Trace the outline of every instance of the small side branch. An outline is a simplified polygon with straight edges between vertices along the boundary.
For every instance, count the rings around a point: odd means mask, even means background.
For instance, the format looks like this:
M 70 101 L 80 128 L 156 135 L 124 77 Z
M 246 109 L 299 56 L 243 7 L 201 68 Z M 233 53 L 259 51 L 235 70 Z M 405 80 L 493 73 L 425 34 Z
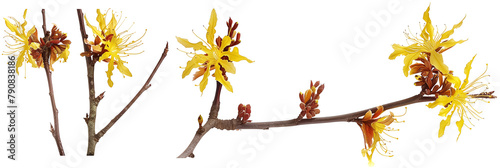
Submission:
M 129 103 L 125 106 L 123 110 L 110 121 L 102 130 L 98 132 L 95 136 L 96 141 L 98 141 L 125 113 L 135 102 L 141 95 L 141 94 L 149 88 L 151 87 L 151 84 L 150 83 L 155 74 L 160 66 L 162 62 L 167 55 L 168 50 L 169 52 L 168 45 L 168 41 L 162 55 L 159 61 L 155 67 L 151 74 L 141 89 Z

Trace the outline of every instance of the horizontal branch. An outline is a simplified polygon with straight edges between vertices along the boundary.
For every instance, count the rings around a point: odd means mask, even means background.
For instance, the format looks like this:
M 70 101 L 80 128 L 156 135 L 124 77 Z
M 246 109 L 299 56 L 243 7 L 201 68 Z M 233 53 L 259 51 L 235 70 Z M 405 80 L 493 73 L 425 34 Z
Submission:
M 373 107 L 373 108 L 362 110 L 355 112 L 340 115 L 323 117 L 318 117 L 310 119 L 303 119 L 299 121 L 295 119 L 281 121 L 261 122 L 253 122 L 239 125 L 235 126 L 235 129 L 268 129 L 272 127 L 282 127 L 302 125 L 313 124 L 317 124 L 335 122 L 349 122 L 359 117 L 364 115 L 369 110 L 373 111 L 371 112 L 377 111 L 377 107 Z M 386 110 L 408 105 L 416 103 L 423 102 L 435 101 L 437 99 L 434 97 L 425 97 L 421 95 L 416 95 L 405 99 L 394 102 L 382 105 L 384 108 Z M 226 128 L 219 128 L 222 129 L 231 129 L 231 126 Z
M 194 157 L 193 152 L 199 142 L 202 138 L 210 129 L 215 128 L 225 130 L 248 129 L 268 129 L 274 127 L 282 127 L 302 125 L 313 124 L 327 123 L 334 122 L 350 122 L 359 117 L 364 115 L 368 110 L 375 111 L 377 110 L 377 106 L 372 108 L 350 113 L 340 115 L 324 117 L 320 117 L 309 119 L 300 119 L 302 120 L 293 119 L 280 121 L 262 122 L 253 122 L 244 124 L 239 120 L 235 119 L 227 120 L 223 120 L 215 118 L 210 118 L 207 122 L 203 127 L 199 128 L 188 147 L 186 148 L 184 152 L 179 155 L 178 158 Z M 435 101 L 437 99 L 434 97 L 425 97 L 422 93 L 414 96 L 401 100 L 389 103 L 383 105 L 386 110 L 399 107 L 421 102 Z M 213 106 L 219 105 L 218 92 L 217 91 L 212 108 L 210 113 L 218 112 L 218 108 L 213 108 Z

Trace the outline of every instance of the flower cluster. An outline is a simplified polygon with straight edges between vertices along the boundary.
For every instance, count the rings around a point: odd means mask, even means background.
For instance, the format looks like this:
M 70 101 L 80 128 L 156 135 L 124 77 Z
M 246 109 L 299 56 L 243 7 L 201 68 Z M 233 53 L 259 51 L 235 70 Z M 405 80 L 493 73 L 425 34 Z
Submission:
M 466 76 L 463 82 L 456 76 L 451 76 L 446 79 L 451 83 L 453 83 L 454 91 L 451 95 L 441 95 L 433 102 L 426 105 L 430 108 L 434 108 L 439 105 L 445 107 L 439 111 L 439 116 L 447 118 L 441 121 L 438 136 L 441 137 L 444 133 L 446 127 L 450 125 L 451 118 L 455 112 L 456 112 L 460 119 L 456 124 L 460 133 L 457 138 L 457 141 L 461 133 L 462 128 L 464 125 L 470 129 L 472 128 L 468 124 L 464 124 L 464 118 L 466 118 L 468 122 L 471 126 L 474 126 L 471 121 L 472 117 L 478 120 L 483 118 L 479 114 L 481 113 L 471 106 L 477 101 L 485 101 L 484 98 L 496 98 L 492 94 L 494 92 L 484 92 L 477 94 L 472 94 L 473 91 L 487 87 L 487 84 L 480 82 L 480 80 L 490 75 L 486 75 L 486 70 L 477 78 L 471 82 L 469 82 L 469 74 L 471 69 L 471 65 L 475 57 L 475 56 L 469 61 L 464 69 L 464 72 Z
M 478 111 L 471 105 L 478 101 L 488 102 L 484 98 L 495 98 L 492 92 L 484 92 L 488 88 L 487 84 L 479 81 L 489 75 L 485 75 L 486 71 L 476 79 L 469 83 L 469 75 L 471 68 L 471 64 L 475 57 L 467 64 L 464 70 L 466 77 L 462 83 L 460 78 L 453 75 L 453 71 L 449 70 L 447 65 L 443 61 L 442 53 L 456 45 L 464 42 L 467 40 L 460 40 L 456 41 L 449 37 L 455 32 L 453 31 L 461 26 L 465 18 L 449 30 L 445 30 L 441 33 L 434 29 L 429 15 L 430 5 L 424 13 L 423 18 L 426 23 L 419 37 L 410 33 L 405 33 L 406 37 L 415 43 L 405 47 L 395 44 L 393 45 L 394 51 L 389 57 L 389 59 L 394 59 L 398 56 L 405 55 L 404 61 L 405 65 L 403 69 L 405 76 L 408 76 L 408 71 L 412 76 L 414 73 L 417 80 L 414 85 L 422 87 L 422 94 L 427 95 L 433 95 L 436 99 L 435 101 L 426 105 L 430 108 L 434 108 L 439 105 L 443 106 L 438 116 L 447 117 L 441 121 L 438 136 L 441 137 L 444 133 L 445 128 L 450 124 L 452 115 L 456 113 L 460 119 L 456 124 L 460 133 L 464 125 L 470 129 L 472 125 L 471 118 L 482 119 L 478 114 L 482 113 Z M 471 92 L 483 89 L 482 93 L 476 94 Z M 465 124 L 465 117 L 469 124 Z M 413 63 L 416 59 L 417 63 Z
M 320 109 L 318 109 L 319 104 L 318 103 L 320 96 L 324 89 L 325 85 L 323 84 L 321 84 L 321 86 L 319 81 L 317 81 L 313 84 L 312 80 L 310 83 L 310 88 L 303 93 L 301 92 L 299 93 L 299 97 L 301 101 L 300 106 L 301 110 L 302 110 L 297 119 L 301 119 L 305 116 L 309 119 L 320 113 Z
M 71 41 L 67 39 L 67 34 L 63 33 L 54 25 L 50 32 L 50 36 L 49 36 L 48 40 L 41 38 L 38 40 L 37 32 L 35 29 L 35 33 L 32 34 L 29 40 L 31 43 L 35 43 L 41 47 L 35 48 L 30 48 L 30 52 L 36 62 L 38 67 L 42 66 L 43 60 L 44 58 L 42 56 L 43 51 L 47 49 L 50 50 L 50 69 L 53 70 L 52 64 L 61 58 L 64 63 L 68 59 L 69 51 L 69 46 L 71 43 Z
M 107 82 L 110 87 L 112 87 L 114 83 L 111 79 L 115 65 L 121 74 L 123 74 L 123 77 L 127 76 L 132 77 L 132 74 L 128 68 L 124 64 L 128 62 L 121 59 L 130 55 L 136 55 L 141 53 L 144 51 L 138 52 L 131 52 L 133 49 L 142 45 L 142 39 L 148 30 L 146 30 L 142 36 L 135 40 L 131 40 L 131 37 L 136 33 L 129 33 L 130 28 L 120 32 L 119 30 L 125 21 L 126 18 L 122 18 L 122 16 L 114 13 L 115 12 L 107 10 L 104 14 L 97 8 L 97 15 L 96 19 L 99 25 L 97 27 L 90 24 L 85 15 L 86 25 L 91 28 L 95 38 L 94 41 L 89 41 L 85 38 L 85 44 L 92 50 L 89 52 L 82 52 L 82 56 L 97 58 L 99 62 L 102 61 L 108 63 L 108 69 L 106 72 L 108 78 Z M 107 22 L 106 22 L 108 15 L 111 15 L 111 19 Z
M 251 122 L 251 120 L 248 120 L 250 116 L 251 112 L 251 108 L 250 104 L 245 105 L 241 104 L 239 104 L 238 109 L 238 114 L 236 119 L 242 122 L 242 124 L 244 124 L 248 122 Z
M 8 40 L 10 38 L 11 43 L 6 39 L 7 48 L 11 49 L 11 51 L 4 52 L 5 55 L 9 55 L 19 53 L 16 65 L 16 72 L 19 73 L 18 68 L 22 66 L 24 62 L 32 64 L 32 67 L 36 68 L 43 67 L 43 60 L 48 59 L 50 69 L 53 70 L 52 65 L 61 58 L 64 63 L 67 59 L 69 54 L 69 46 L 72 42 L 66 39 L 67 35 L 59 30 L 55 24 L 52 29 L 47 34 L 48 38 L 38 38 L 38 32 L 34 25 L 30 30 L 26 30 L 27 21 L 26 20 L 27 8 L 24 12 L 23 17 L 24 22 L 21 23 L 13 17 L 8 17 L 11 19 L 4 18 L 6 25 L 11 32 L 6 31 Z M 48 54 L 42 54 L 47 50 Z
M 444 64 L 442 53 L 456 45 L 464 42 L 467 40 L 462 40 L 456 41 L 453 39 L 449 38 L 454 32 L 455 29 L 459 28 L 462 24 L 465 17 L 457 24 L 454 25 L 452 29 L 448 30 L 445 29 L 441 34 L 437 29 L 435 31 L 429 16 L 430 5 L 424 13 L 423 18 L 426 23 L 419 37 L 415 35 L 410 32 L 405 32 L 406 38 L 415 43 L 405 47 L 397 44 L 393 44 L 394 52 L 388 58 L 392 60 L 401 55 L 405 56 L 404 63 L 403 71 L 406 77 L 408 74 L 409 68 L 413 61 L 419 58 L 428 60 L 434 66 L 445 75 L 449 73 L 448 66 Z
M 241 35 L 235 31 L 238 26 L 237 22 L 233 24 L 232 18 L 226 23 L 228 27 L 228 34 L 222 38 L 220 36 L 214 39 L 215 32 L 216 32 L 215 28 L 217 21 L 217 16 L 215 10 L 212 10 L 206 35 L 206 41 L 198 37 L 202 41 L 195 43 L 190 43 L 187 39 L 176 37 L 178 42 L 186 48 L 191 48 L 196 52 L 184 52 L 193 59 L 188 61 L 182 75 L 182 79 L 191 73 L 192 69 L 197 68 L 199 71 L 194 74 L 194 80 L 203 75 L 203 78 L 199 84 L 201 93 L 206 87 L 210 73 L 210 71 L 215 70 L 212 76 L 225 87 L 228 91 L 233 92 L 232 86 L 228 80 L 226 73 L 227 72 L 234 74 L 237 72 L 233 62 L 238 62 L 244 60 L 250 63 L 254 62 L 239 54 L 239 49 L 235 46 L 239 44 Z M 195 53 L 200 50 L 204 53 Z
M 397 116 L 390 112 L 388 116 L 380 117 L 384 110 L 383 106 L 379 106 L 374 114 L 370 109 L 365 115 L 364 115 L 362 119 L 355 120 L 361 129 L 363 134 L 365 147 L 362 149 L 362 153 L 363 157 L 367 157 L 369 162 L 369 166 L 373 166 L 374 164 L 372 160 L 373 154 L 375 153 L 375 149 L 381 156 L 393 157 L 392 152 L 387 148 L 387 144 L 389 141 L 384 138 L 384 135 L 394 139 L 399 139 L 386 133 L 389 131 L 399 131 L 399 129 L 395 129 L 388 126 L 394 122 L 397 123 L 405 121 L 399 121 L 394 117 L 400 117 L 405 114 Z

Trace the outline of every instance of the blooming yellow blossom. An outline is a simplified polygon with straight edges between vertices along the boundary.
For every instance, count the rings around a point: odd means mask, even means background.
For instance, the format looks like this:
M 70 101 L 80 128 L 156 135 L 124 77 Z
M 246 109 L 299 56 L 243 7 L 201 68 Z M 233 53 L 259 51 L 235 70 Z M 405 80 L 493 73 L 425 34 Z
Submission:
M 186 48 L 190 48 L 194 49 L 195 53 L 189 53 L 193 54 L 192 59 L 188 61 L 184 71 L 183 70 L 182 78 L 183 78 L 190 74 L 193 68 L 199 68 L 203 69 L 203 78 L 199 84 L 201 93 L 205 89 L 208 82 L 208 78 L 211 70 L 215 70 L 215 73 L 213 75 L 217 81 L 221 83 L 228 91 L 232 92 L 233 89 L 229 81 L 226 80 L 225 72 L 235 74 L 236 70 L 233 62 L 238 62 L 245 59 L 249 63 L 254 62 L 239 54 L 239 50 L 236 46 L 232 50 L 224 48 L 228 47 L 232 42 L 232 37 L 228 36 L 223 37 L 220 43 L 216 44 L 214 36 L 216 31 L 215 28 L 217 21 L 217 16 L 215 10 L 213 9 L 210 16 L 209 25 L 207 29 L 206 37 L 206 41 L 200 38 L 201 42 L 193 43 L 189 42 L 187 39 L 176 37 L 178 42 Z M 204 52 L 203 54 L 199 54 L 195 51 L 200 50 Z
M 388 126 L 394 122 L 398 123 L 403 121 L 399 121 L 394 117 L 401 117 L 395 115 L 391 112 L 386 116 L 378 118 L 384 111 L 383 106 L 377 107 L 377 111 L 373 114 L 371 110 L 366 113 L 363 118 L 357 121 L 357 123 L 360 127 L 363 133 L 365 147 L 362 149 L 362 153 L 363 157 L 367 157 L 369 162 L 369 166 L 373 166 L 374 164 L 372 160 L 373 155 L 375 150 L 383 156 L 392 157 L 392 151 L 388 150 L 387 145 L 389 141 L 384 138 L 383 135 L 388 136 L 392 138 L 399 139 L 388 134 L 387 135 L 387 131 L 399 131 L 399 129 L 395 129 Z
M 38 49 L 39 45 L 38 43 L 32 43 L 29 39 L 32 34 L 36 32 L 35 26 L 34 26 L 26 32 L 25 26 L 27 25 L 26 19 L 27 9 L 24 11 L 23 18 L 24 22 L 22 24 L 17 20 L 13 17 L 9 17 L 12 21 L 12 22 L 5 18 L 4 19 L 6 25 L 11 32 L 4 31 L 8 34 L 6 37 L 11 39 L 14 42 L 5 41 L 7 45 L 5 46 L 12 51 L 7 51 L 2 54 L 6 55 L 19 54 L 17 59 L 16 68 L 16 72 L 19 74 L 18 68 L 22 66 L 24 62 L 31 63 L 33 67 L 39 67 L 33 58 L 30 54 L 30 48 Z
M 457 138 L 458 139 L 461 133 L 462 128 L 464 125 L 470 129 L 472 128 L 463 122 L 465 117 L 472 126 L 473 125 L 470 119 L 472 118 L 479 119 L 483 119 L 478 115 L 481 113 L 471 106 L 472 104 L 478 100 L 485 101 L 479 98 L 493 98 L 494 96 L 486 94 L 487 95 L 479 94 L 480 95 L 470 94 L 474 91 L 488 86 L 486 84 L 478 81 L 481 79 L 489 75 L 485 75 L 486 71 L 476 79 L 469 83 L 469 74 L 471 69 L 471 65 L 475 57 L 475 55 L 470 62 L 468 62 L 464 70 L 466 77 L 462 84 L 461 80 L 458 77 L 449 75 L 446 79 L 454 85 L 455 91 L 451 96 L 447 96 L 441 95 L 433 102 L 426 105 L 430 108 L 434 108 L 438 105 L 445 107 L 440 110 L 439 116 L 446 117 L 446 119 L 443 119 L 440 123 L 440 127 L 438 135 L 439 137 L 443 136 L 446 126 L 449 126 L 452 115 L 456 112 L 460 118 L 460 120 L 456 122 L 456 124 L 460 133 Z
M 103 54 L 99 57 L 99 61 L 103 61 L 108 62 L 108 71 L 106 71 L 108 79 L 108 84 L 111 88 L 113 86 L 113 82 L 111 79 L 113 69 L 116 64 L 118 71 L 123 74 L 123 77 L 127 76 L 131 77 L 133 75 L 129 70 L 124 64 L 128 62 L 122 60 L 122 58 L 131 55 L 136 55 L 141 53 L 144 51 L 138 52 L 129 52 L 133 49 L 143 44 L 141 39 L 143 38 L 147 30 L 145 32 L 141 37 L 136 40 L 132 40 L 130 39 L 134 33 L 129 33 L 129 29 L 119 32 L 118 28 L 119 29 L 122 25 L 125 19 L 117 14 L 118 20 L 117 20 L 113 11 L 108 14 L 109 11 L 103 14 L 97 8 L 97 15 L 96 19 L 100 26 L 95 26 L 91 25 L 85 15 L 86 25 L 91 28 L 95 37 L 101 39 L 102 44 L 104 44 L 104 48 L 98 50 Z M 107 24 L 106 22 L 106 17 L 111 14 L 111 18 Z M 94 51 L 97 47 L 93 47 Z
M 448 66 L 444 64 L 442 53 L 457 44 L 465 42 L 467 40 L 462 40 L 456 41 L 448 38 L 453 34 L 455 29 L 459 28 L 462 24 L 465 17 L 457 24 L 454 25 L 452 29 L 448 30 L 445 29 L 441 34 L 438 30 L 434 30 L 429 14 L 430 5 L 424 13 L 423 18 L 426 23 L 424 27 L 421 32 L 420 37 L 418 37 L 410 32 L 405 32 L 406 38 L 415 43 L 408 46 L 402 46 L 397 44 L 393 44 L 394 52 L 388 58 L 392 60 L 401 55 L 404 55 L 405 57 L 404 61 L 405 65 L 403 68 L 404 75 L 408 76 L 409 67 L 412 63 L 412 62 L 418 58 L 422 58 L 427 59 L 428 55 L 430 63 L 434 66 L 445 75 L 449 73 Z

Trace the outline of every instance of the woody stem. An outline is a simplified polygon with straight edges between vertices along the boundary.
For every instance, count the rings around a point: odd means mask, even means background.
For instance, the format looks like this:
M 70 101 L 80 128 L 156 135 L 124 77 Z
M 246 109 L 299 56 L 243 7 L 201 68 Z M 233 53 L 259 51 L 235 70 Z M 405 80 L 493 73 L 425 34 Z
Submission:
M 210 118 L 204 126 L 197 131 L 192 141 L 191 142 L 182 154 L 177 157 L 179 158 L 194 157 L 193 152 L 197 145 L 201 139 L 210 129 L 215 128 L 223 130 L 251 129 L 267 129 L 275 127 L 283 127 L 303 125 L 312 124 L 316 124 L 336 122 L 352 122 L 361 116 L 363 116 L 368 110 L 375 111 L 377 110 L 377 106 L 372 108 L 345 114 L 325 117 L 320 117 L 309 119 L 304 119 L 300 120 L 294 119 L 278 121 L 262 122 L 254 122 L 243 124 L 240 120 L 234 119 L 227 120 L 223 120 L 216 118 Z M 423 94 L 419 94 L 408 98 L 393 102 L 385 104 L 383 106 L 385 110 L 413 104 L 417 103 L 435 101 L 436 99 L 435 97 L 431 97 L 423 96 Z M 217 94 L 221 93 L 216 91 L 216 95 L 212 109 L 214 109 L 215 103 L 217 99 L 218 106 L 220 103 Z
M 50 56 L 51 50 L 50 52 L 50 47 L 44 46 L 42 46 L 42 56 L 44 68 L 47 78 L 49 90 L 49 94 L 51 102 L 53 114 L 54 122 L 54 126 L 53 128 L 51 124 L 51 128 L 50 130 L 56 142 L 60 156 L 64 156 L 65 154 L 61 140 L 60 135 L 59 129 L 58 110 L 55 103 L 55 99 L 54 95 L 53 86 L 50 68 Z M 45 35 L 43 39 L 47 43 L 49 39 L 49 33 L 45 31 L 45 9 L 42 9 L 43 24 L 44 34 Z

